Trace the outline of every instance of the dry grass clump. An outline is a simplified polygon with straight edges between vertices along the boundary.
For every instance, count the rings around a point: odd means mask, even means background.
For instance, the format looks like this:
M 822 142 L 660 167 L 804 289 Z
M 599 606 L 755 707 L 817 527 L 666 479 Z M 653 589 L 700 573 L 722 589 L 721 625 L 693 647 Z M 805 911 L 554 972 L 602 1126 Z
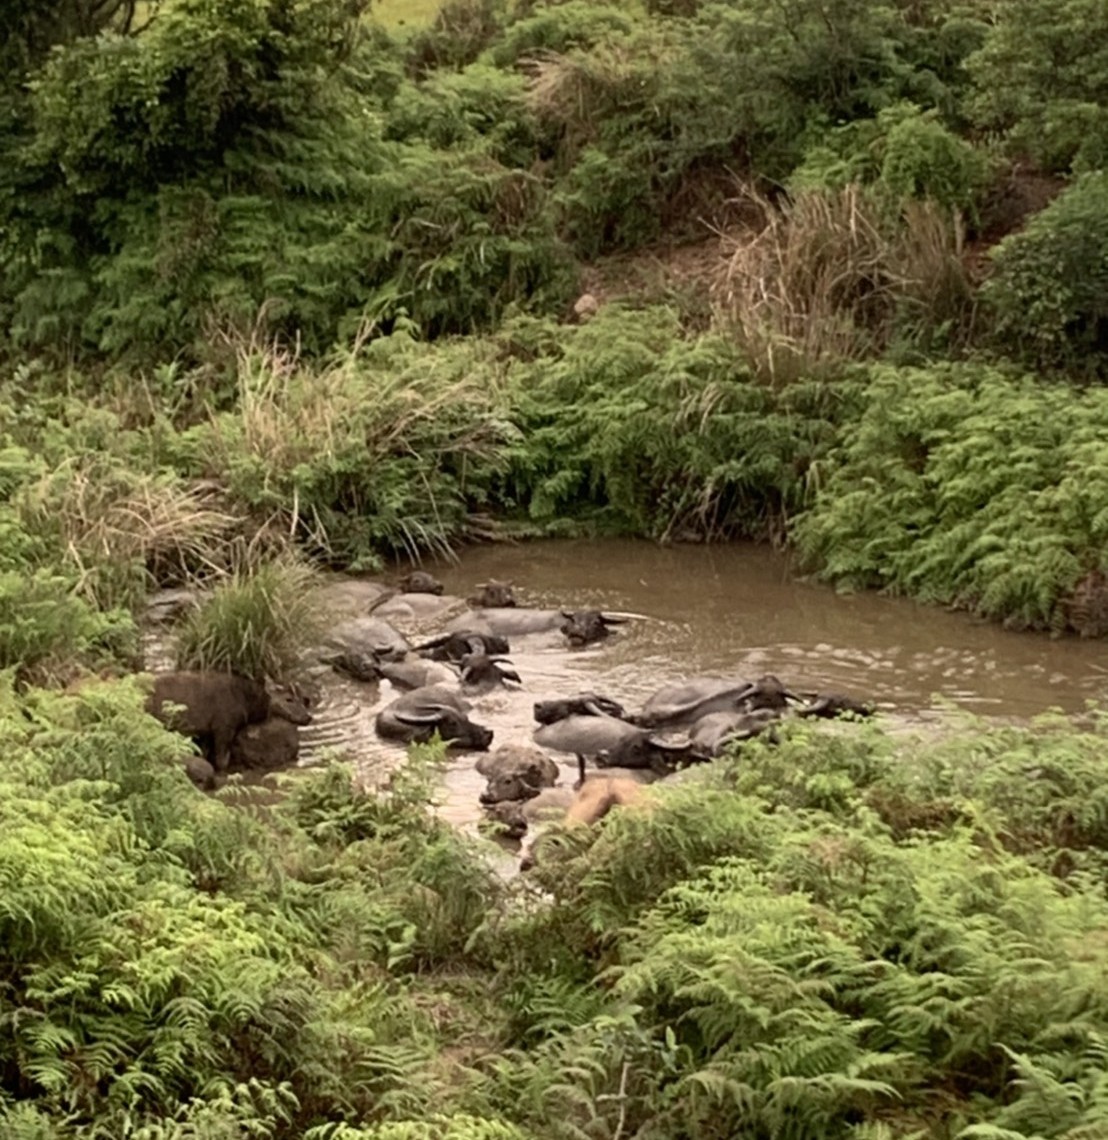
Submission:
M 540 117 L 560 123 L 564 132 L 560 148 L 563 163 L 572 164 L 581 148 L 595 138 L 601 124 L 620 113 L 647 103 L 659 84 L 659 78 L 672 71 L 683 50 L 680 45 L 656 35 L 632 40 L 614 40 L 597 44 L 587 51 L 557 52 L 539 51 L 518 63 L 528 76 L 528 94 L 531 107 Z
M 735 330 L 758 374 L 775 385 L 822 373 L 846 359 L 860 359 L 883 352 L 896 336 L 914 336 L 966 318 L 972 293 L 961 260 L 963 235 L 960 221 L 930 202 L 910 202 L 894 217 L 863 187 L 853 184 L 836 191 L 803 191 L 775 205 L 748 186 L 742 194 L 760 208 L 763 224 L 752 233 L 724 238 L 730 247 L 728 262 L 713 291 L 720 317 Z
M 62 553 L 62 565 L 76 572 L 78 592 L 100 608 L 134 604 L 151 582 L 166 584 L 227 572 L 240 558 L 242 522 L 220 505 L 211 486 L 188 486 L 173 475 L 131 471 L 105 456 L 76 457 L 21 489 L 14 501 L 21 523 L 29 533 L 46 538 Z
M 488 346 L 461 344 L 446 352 L 397 336 L 366 345 L 367 330 L 351 346 L 324 363 L 306 363 L 295 349 L 253 338 L 238 345 L 238 399 L 235 411 L 213 416 L 197 439 L 200 460 L 208 472 L 255 512 L 265 513 L 274 526 L 320 557 L 348 564 L 376 548 L 417 555 L 429 549 L 449 554 L 449 540 L 464 520 L 467 473 L 499 464 L 502 444 L 516 432 L 509 420 L 501 373 Z

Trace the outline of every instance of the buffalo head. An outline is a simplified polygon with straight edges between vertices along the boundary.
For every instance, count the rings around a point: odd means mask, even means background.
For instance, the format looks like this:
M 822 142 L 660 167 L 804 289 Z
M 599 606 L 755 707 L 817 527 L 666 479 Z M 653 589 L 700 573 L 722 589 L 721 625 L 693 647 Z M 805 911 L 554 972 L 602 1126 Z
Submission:
M 624 620 L 606 616 L 598 610 L 585 610 L 583 611 L 561 611 L 564 620 L 560 626 L 560 630 L 570 643 L 575 646 L 587 645 L 608 637 L 611 633 L 610 626 L 622 624 Z
M 517 605 L 512 586 L 506 582 L 492 579 L 488 582 L 480 584 L 477 588 L 478 592 L 466 600 L 471 606 L 479 608 L 509 608 Z
M 438 596 L 443 594 L 444 590 L 443 584 L 426 571 L 412 571 L 401 579 L 399 583 L 400 587 L 404 592 L 429 594 Z
M 294 684 L 287 684 L 273 687 L 269 692 L 269 715 L 286 720 L 297 726 L 304 726 L 312 723 L 313 717 L 309 707 L 312 702 L 312 694 L 302 686 Z

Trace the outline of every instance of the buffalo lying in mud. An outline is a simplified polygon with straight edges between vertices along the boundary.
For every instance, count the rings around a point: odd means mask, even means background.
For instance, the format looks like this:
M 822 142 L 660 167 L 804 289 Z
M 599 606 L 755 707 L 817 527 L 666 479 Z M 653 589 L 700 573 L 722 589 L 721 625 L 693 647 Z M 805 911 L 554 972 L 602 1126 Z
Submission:
M 507 638 L 489 633 L 479 633 L 472 630 L 464 630 L 443 635 L 416 647 L 414 652 L 433 660 L 459 662 L 467 655 L 477 653 L 486 653 L 490 655 L 503 655 L 510 652 L 510 646 Z
M 383 662 L 378 665 L 378 673 L 396 688 L 411 690 L 434 685 L 449 685 L 457 682 L 457 675 L 446 664 L 417 657 L 410 657 L 401 661 Z
M 767 732 L 780 720 L 780 714 L 774 709 L 756 709 L 748 712 L 721 711 L 707 714 L 696 721 L 689 731 L 692 756 L 697 759 L 707 760 L 717 757 L 728 744 L 753 738 Z
M 442 685 L 433 685 L 416 689 L 401 696 L 379 712 L 375 721 L 377 733 L 383 738 L 407 742 L 425 742 L 437 733 L 443 741 L 453 746 L 481 751 L 487 750 L 493 738 L 492 731 L 469 720 L 467 715 L 468 707 L 454 690 Z
M 559 698 L 535 702 L 533 709 L 534 720 L 541 725 L 552 724 L 573 715 L 609 716 L 619 719 L 627 719 L 624 707 L 610 698 L 591 693 L 582 693 L 570 698 Z
M 536 729 L 532 737 L 539 746 L 581 757 L 593 756 L 600 767 L 621 766 L 632 768 L 650 768 L 657 771 L 671 771 L 683 757 L 689 757 L 690 746 L 688 742 L 672 742 L 655 735 L 651 729 L 636 726 L 614 717 L 575 714 Z
M 491 579 L 486 583 L 479 584 L 477 588 L 478 593 L 466 599 L 469 605 L 476 608 L 511 608 L 517 605 L 512 586 L 507 582 Z
M 616 807 L 642 807 L 646 805 L 648 794 L 640 781 L 631 778 L 600 775 L 585 781 L 579 788 L 566 809 L 561 823 L 568 827 L 595 824 Z M 540 834 L 535 840 L 526 844 L 520 859 L 520 870 L 524 872 L 533 868 L 542 846 Z
M 610 627 L 628 620 L 624 616 L 607 614 L 594 610 L 571 611 L 560 609 L 541 609 L 525 607 L 497 607 L 472 611 L 453 620 L 447 627 L 452 632 L 471 631 L 480 635 L 491 634 L 510 637 L 561 631 L 573 645 L 581 645 L 605 638 L 610 634 Z
M 399 580 L 399 589 L 405 593 L 420 594 L 428 594 L 438 596 L 443 594 L 444 590 L 443 584 L 432 575 L 424 571 L 418 570 L 409 573 Z
M 410 649 L 409 642 L 388 622 L 376 616 L 363 616 L 344 621 L 329 631 L 325 643 L 325 656 L 320 659 L 337 654 L 355 654 L 380 660 L 404 660 Z
M 538 749 L 511 744 L 501 746 L 494 752 L 480 759 L 476 765 L 476 771 L 486 777 L 487 786 L 480 796 L 480 801 L 484 806 L 510 801 L 521 801 L 535 797 L 544 788 L 553 787 L 559 776 L 558 765 Z
M 461 658 L 461 684 L 468 690 L 485 692 L 512 682 L 517 685 L 523 685 L 520 676 L 511 666 L 511 662 L 502 657 L 492 657 L 485 653 L 473 653 Z
M 572 646 L 582 646 L 602 640 L 610 636 L 612 626 L 623 624 L 627 619 L 607 615 L 595 610 L 563 611 L 565 619 L 559 628 Z
M 841 694 L 807 693 L 803 695 L 807 703 L 796 712 L 799 717 L 833 718 L 846 714 L 867 718 L 873 716 L 875 711 L 874 706 Z
M 229 765 L 232 744 L 237 733 L 247 725 L 265 721 L 271 717 L 281 717 L 296 725 L 310 724 L 312 717 L 302 696 L 292 688 L 282 688 L 272 692 L 260 681 L 231 673 L 182 671 L 157 675 L 146 704 L 147 710 L 172 729 L 197 740 L 217 773 L 225 772 Z
M 639 714 L 631 718 L 635 723 L 647 727 L 672 727 L 691 724 L 710 713 L 749 711 L 756 709 L 785 710 L 789 699 L 799 700 L 776 677 L 768 674 L 754 682 L 714 677 L 703 677 L 663 687 L 648 700 Z

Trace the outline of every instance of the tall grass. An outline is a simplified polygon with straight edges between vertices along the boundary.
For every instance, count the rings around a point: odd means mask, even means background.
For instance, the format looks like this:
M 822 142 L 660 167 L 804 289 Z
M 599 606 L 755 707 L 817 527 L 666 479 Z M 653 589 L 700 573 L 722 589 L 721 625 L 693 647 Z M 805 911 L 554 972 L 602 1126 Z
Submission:
M 320 366 L 307 363 L 292 349 L 251 340 L 238 346 L 238 406 L 192 432 L 190 444 L 200 472 L 220 479 L 237 499 L 265 512 L 289 536 L 298 538 L 313 556 L 357 567 L 377 566 L 382 553 L 450 552 L 452 542 L 465 530 L 469 492 L 478 493 L 483 470 L 497 466 L 499 446 L 514 434 L 491 344 L 480 342 L 425 346 L 401 332 L 367 345 L 367 334 Z
M 61 566 L 76 576 L 77 592 L 103 610 L 121 605 L 133 608 L 151 584 L 173 584 L 229 569 L 241 522 L 221 506 L 211 487 L 188 486 L 171 473 L 150 473 L 133 470 L 108 457 L 76 456 L 21 488 L 13 500 L 20 523 L 31 534 L 48 541 L 60 554 Z
M 303 649 L 321 630 L 326 618 L 315 590 L 315 575 L 309 566 L 294 560 L 281 560 L 262 565 L 251 571 L 235 573 L 216 588 L 205 604 L 187 618 L 178 631 L 176 654 L 178 669 L 233 671 L 251 677 L 286 678 L 293 669 Z
M 925 341 L 931 333 L 965 318 L 972 296 L 960 259 L 962 240 L 961 223 L 927 202 L 909 202 L 899 218 L 890 217 L 875 195 L 855 183 L 834 191 L 800 191 L 790 200 L 773 204 L 749 186 L 739 192 L 761 208 L 762 224 L 755 232 L 727 238 L 731 254 L 714 290 L 720 317 L 733 329 L 761 379 L 776 384 L 829 374 L 843 362 L 879 355 L 899 336 Z

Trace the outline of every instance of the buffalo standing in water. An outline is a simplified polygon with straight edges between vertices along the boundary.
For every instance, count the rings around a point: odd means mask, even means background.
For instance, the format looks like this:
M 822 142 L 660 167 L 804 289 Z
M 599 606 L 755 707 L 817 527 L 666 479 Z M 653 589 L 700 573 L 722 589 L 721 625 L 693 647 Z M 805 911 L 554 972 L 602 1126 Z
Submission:
M 232 744 L 237 733 L 247 725 L 262 722 L 273 716 L 281 717 L 296 725 L 310 724 L 312 717 L 303 698 L 294 690 L 287 688 L 270 693 L 263 682 L 236 674 L 211 671 L 180 671 L 156 676 L 152 692 L 146 703 L 147 710 L 169 728 L 196 739 L 217 773 L 225 772 L 229 764 Z M 165 706 L 181 706 L 171 710 Z

